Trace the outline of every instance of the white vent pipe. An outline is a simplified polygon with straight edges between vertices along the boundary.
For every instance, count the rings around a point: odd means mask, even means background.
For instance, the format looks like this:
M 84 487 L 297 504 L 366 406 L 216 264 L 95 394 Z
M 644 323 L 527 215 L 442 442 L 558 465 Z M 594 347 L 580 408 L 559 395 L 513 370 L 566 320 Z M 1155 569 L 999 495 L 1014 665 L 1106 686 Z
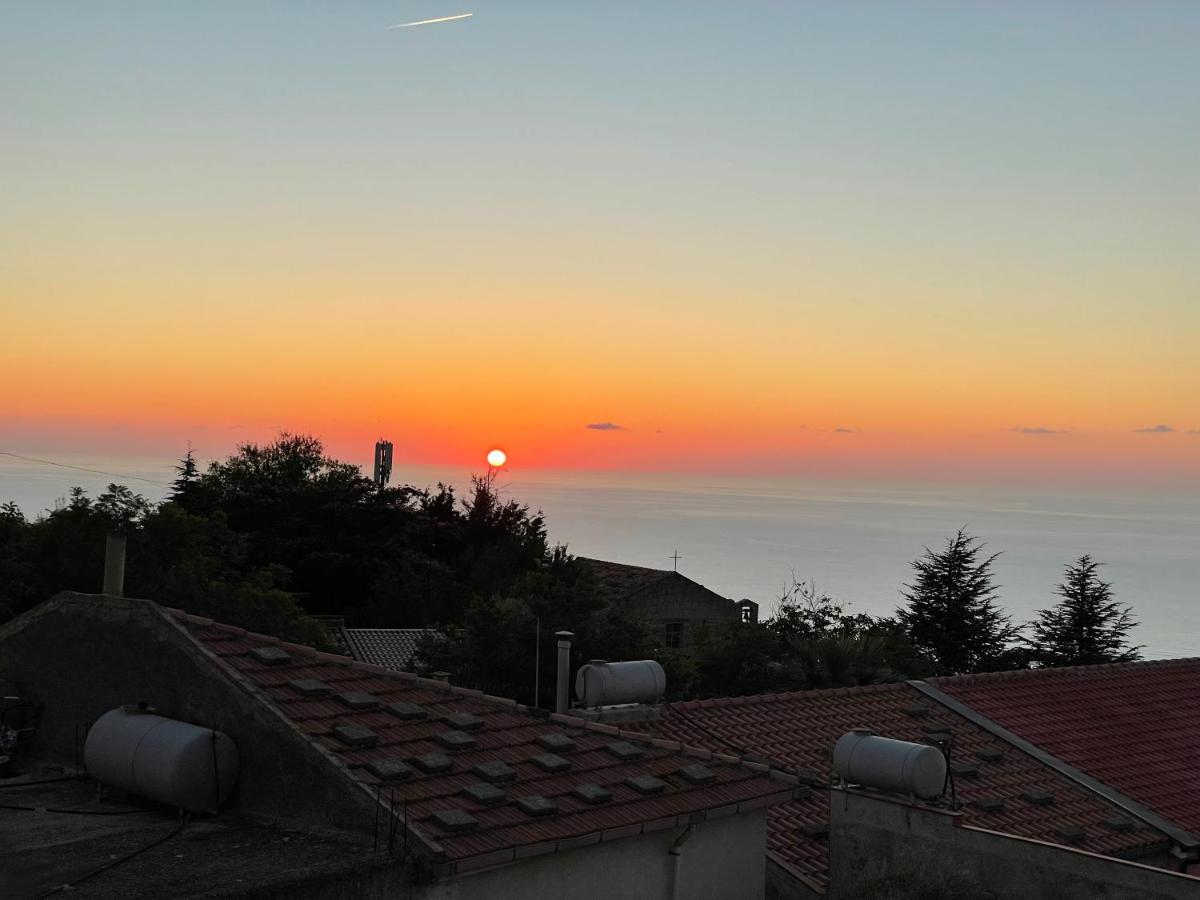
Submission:
M 123 597 L 126 547 L 126 536 L 109 532 L 106 539 L 105 558 L 103 582 L 103 594 Z
M 574 636 L 572 632 L 563 630 L 556 632 L 557 646 L 556 713 L 567 713 L 569 705 L 569 685 L 571 641 Z

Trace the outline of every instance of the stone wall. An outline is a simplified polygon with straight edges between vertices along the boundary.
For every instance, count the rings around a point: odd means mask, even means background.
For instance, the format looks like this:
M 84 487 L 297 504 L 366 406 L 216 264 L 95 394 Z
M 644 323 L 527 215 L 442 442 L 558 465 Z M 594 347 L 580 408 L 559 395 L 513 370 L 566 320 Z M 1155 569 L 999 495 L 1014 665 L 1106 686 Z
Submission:
M 830 874 L 829 900 L 892 900 L 953 898 L 957 900 L 1173 900 L 1200 897 L 1200 880 L 1194 877 L 1066 847 L 962 825 L 959 815 L 853 789 L 831 791 Z
M 680 650 L 690 652 L 695 648 L 697 630 L 703 623 L 738 622 L 741 614 L 732 601 L 682 576 L 674 575 L 632 594 L 622 602 L 631 610 L 649 621 L 662 633 L 670 623 L 678 623 L 682 626 L 680 632 Z

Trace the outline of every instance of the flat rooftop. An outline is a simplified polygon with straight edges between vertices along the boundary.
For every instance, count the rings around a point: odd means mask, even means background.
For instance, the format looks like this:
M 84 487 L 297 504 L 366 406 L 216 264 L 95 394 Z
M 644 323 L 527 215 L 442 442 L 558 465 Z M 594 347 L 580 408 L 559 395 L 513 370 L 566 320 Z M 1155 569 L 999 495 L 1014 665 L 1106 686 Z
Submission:
M 211 897 L 295 892 L 303 884 L 389 864 L 386 852 L 374 853 L 359 837 L 302 830 L 234 812 L 182 821 L 177 811 L 117 792 L 101 792 L 94 780 L 67 777 L 51 769 L 31 765 L 23 775 L 0 779 L 0 894 L 4 898 L 40 898 L 48 894 L 74 898 Z

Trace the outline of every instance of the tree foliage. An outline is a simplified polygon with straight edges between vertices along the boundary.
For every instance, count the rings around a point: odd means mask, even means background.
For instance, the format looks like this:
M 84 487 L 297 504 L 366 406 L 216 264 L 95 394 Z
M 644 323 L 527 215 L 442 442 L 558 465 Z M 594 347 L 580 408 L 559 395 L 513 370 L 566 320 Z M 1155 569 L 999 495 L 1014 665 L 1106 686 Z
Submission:
M 234 624 L 296 640 L 320 642 L 322 632 L 308 614 L 342 614 L 352 626 L 403 627 L 444 626 L 441 640 L 429 648 L 430 667 L 450 669 L 458 681 L 532 699 L 535 621 L 541 621 L 543 700 L 553 690 L 554 630 L 565 627 L 576 632 L 576 656 L 640 657 L 653 651 L 643 622 L 607 608 L 565 548 L 549 546 L 543 515 L 499 494 L 492 476 L 474 479 L 463 500 L 449 486 L 379 488 L 355 467 L 328 456 L 317 438 L 285 433 L 266 445 L 248 444 L 201 472 L 190 449 L 179 465 L 168 499 L 155 507 L 123 486 L 112 485 L 94 501 L 77 488 L 62 507 L 31 523 L 11 503 L 0 510 L 0 616 L 11 617 L 63 589 L 98 591 L 103 567 L 104 533 L 115 529 L 128 534 L 126 592 Z
M 994 603 L 997 589 L 992 580 L 992 564 L 999 554 L 982 557 L 983 546 L 977 538 L 961 529 L 947 541 L 944 551 L 936 552 L 926 548 L 924 556 L 912 563 L 916 576 L 913 583 L 905 586 L 904 596 L 908 604 L 897 611 L 897 619 L 919 651 L 942 673 L 957 674 L 1000 668 L 1015 661 L 1013 645 L 1020 631 Z
M 1050 667 L 1133 661 L 1140 658 L 1139 647 L 1130 646 L 1128 634 L 1137 624 L 1129 607 L 1120 605 L 1113 597 L 1111 584 L 1100 579 L 1097 571 L 1100 564 L 1086 554 L 1065 568 L 1064 581 L 1058 585 L 1056 593 L 1062 598 L 1055 607 L 1041 611 L 1032 625 L 1033 635 L 1030 641 L 1032 658 L 1038 665 Z
M 698 642 L 696 691 L 702 695 L 744 694 L 848 686 L 894 681 L 928 674 L 929 667 L 895 619 L 846 612 L 846 608 L 810 583 L 793 580 L 781 595 L 775 616 L 757 624 L 733 622 L 701 629 Z

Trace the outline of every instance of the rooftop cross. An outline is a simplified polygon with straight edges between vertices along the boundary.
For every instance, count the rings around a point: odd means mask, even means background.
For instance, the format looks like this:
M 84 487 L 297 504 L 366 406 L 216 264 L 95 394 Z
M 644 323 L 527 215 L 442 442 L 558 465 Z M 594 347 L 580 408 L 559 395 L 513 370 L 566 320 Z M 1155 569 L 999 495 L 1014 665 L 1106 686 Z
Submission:
M 678 553 L 677 548 L 671 557 L 667 557 L 674 561 L 674 571 L 678 572 L 678 561 L 683 558 Z

